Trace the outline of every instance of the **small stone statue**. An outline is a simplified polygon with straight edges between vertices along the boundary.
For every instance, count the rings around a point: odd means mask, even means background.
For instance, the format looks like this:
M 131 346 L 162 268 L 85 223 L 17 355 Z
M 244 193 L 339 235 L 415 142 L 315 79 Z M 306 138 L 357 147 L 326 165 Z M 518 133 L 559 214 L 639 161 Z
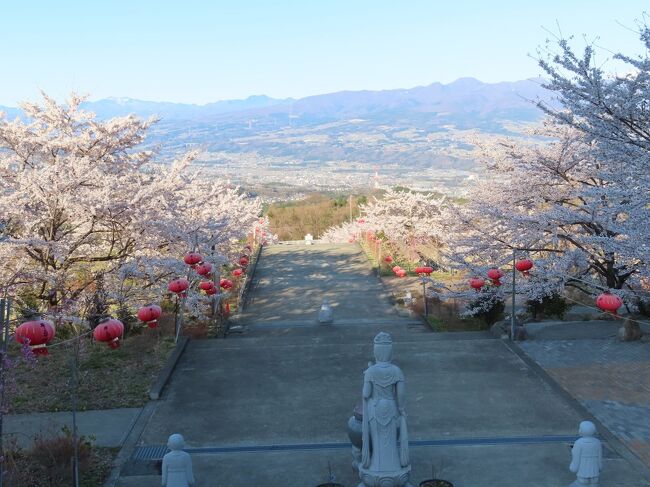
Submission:
M 306 245 L 312 245 L 313 241 L 313 236 L 309 233 L 305 235 L 304 240 Z
M 331 307 L 327 298 L 324 298 L 322 305 L 319 311 L 318 320 L 321 323 L 331 323 L 333 320 L 333 312 Z
M 404 377 L 400 368 L 392 363 L 392 339 L 389 333 L 381 332 L 374 338 L 374 352 L 376 363 L 370 365 L 364 373 L 362 437 L 362 457 L 359 466 L 359 476 L 362 481 L 357 487 L 413 487 L 409 480 L 411 467 L 409 457 L 408 437 L 404 405 L 405 399 Z
M 164 455 L 162 463 L 162 487 L 188 487 L 196 485 L 193 473 L 191 457 L 188 453 L 183 451 L 185 444 L 183 436 L 179 434 L 173 434 L 169 437 L 167 446 L 171 451 Z
M 601 441 L 594 437 L 596 433 L 596 427 L 591 421 L 584 421 L 580 423 L 579 430 L 580 439 L 575 442 L 572 449 L 572 460 L 569 468 L 571 472 L 576 473 L 578 479 L 569 486 L 571 487 L 588 486 L 598 486 L 599 478 L 602 465 L 602 446 Z

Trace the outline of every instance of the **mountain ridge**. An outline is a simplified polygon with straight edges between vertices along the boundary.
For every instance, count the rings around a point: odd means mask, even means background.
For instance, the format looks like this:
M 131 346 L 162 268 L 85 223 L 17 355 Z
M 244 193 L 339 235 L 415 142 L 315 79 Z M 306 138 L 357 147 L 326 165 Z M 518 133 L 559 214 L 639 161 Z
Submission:
M 427 113 L 460 109 L 459 104 L 465 105 L 461 110 L 481 113 L 515 106 L 519 108 L 531 108 L 535 106 L 529 101 L 539 98 L 547 99 L 541 86 L 542 80 L 535 78 L 510 82 L 485 83 L 473 77 L 465 77 L 446 84 L 438 82 L 407 88 L 375 90 L 345 90 L 296 98 L 275 98 L 264 95 L 254 95 L 241 99 L 230 99 L 198 104 L 177 102 L 144 100 L 128 97 L 111 97 L 84 102 L 83 107 L 94 112 L 102 119 L 133 114 L 141 116 L 156 116 L 167 120 L 220 119 L 236 113 L 249 116 L 266 116 L 272 113 L 284 113 L 298 118 L 301 114 L 310 115 L 317 113 L 322 116 L 345 117 L 396 109 Z M 14 116 L 20 113 L 20 108 L 0 106 L 0 110 Z

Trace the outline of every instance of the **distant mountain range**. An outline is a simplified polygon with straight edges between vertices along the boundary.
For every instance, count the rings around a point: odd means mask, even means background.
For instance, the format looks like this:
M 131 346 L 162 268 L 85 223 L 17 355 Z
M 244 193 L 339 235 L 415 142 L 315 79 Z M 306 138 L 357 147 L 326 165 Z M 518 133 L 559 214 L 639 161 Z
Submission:
M 540 118 L 539 110 L 530 102 L 540 99 L 549 100 L 548 92 L 541 87 L 542 79 L 532 79 L 514 82 L 484 83 L 473 78 L 462 78 L 448 84 L 435 83 L 413 88 L 375 91 L 344 91 L 295 99 L 291 98 L 277 99 L 262 95 L 251 96 L 245 99 L 219 101 L 202 105 L 167 102 L 145 101 L 136 99 L 113 97 L 84 103 L 84 108 L 94 112 L 102 119 L 131 114 L 144 117 L 157 116 L 164 120 L 204 121 L 237 118 L 289 117 L 296 119 L 302 118 L 341 119 L 357 117 L 401 117 L 409 113 L 443 115 L 456 113 L 471 114 L 480 118 L 490 118 L 506 116 L 524 120 L 534 120 Z M 18 108 L 0 106 L 0 110 L 13 117 L 19 113 Z
M 261 95 L 239 100 L 220 101 L 203 105 L 146 101 L 127 98 L 109 98 L 85 103 L 83 108 L 95 112 L 100 119 L 129 114 L 145 117 L 156 116 L 162 120 L 152 129 L 148 142 L 160 151 L 163 157 L 171 157 L 192 147 L 201 148 L 205 164 L 232 168 L 234 174 L 244 174 L 233 169 L 245 166 L 248 173 L 256 163 L 278 166 L 285 172 L 287 167 L 318 170 L 326 164 L 338 163 L 349 168 L 366 164 L 370 167 L 416 168 L 420 175 L 423 169 L 468 171 L 475 167 L 472 142 L 478 138 L 505 135 L 521 136 L 522 127 L 542 120 L 543 114 L 534 104 L 540 100 L 552 103 L 552 94 L 543 88 L 541 78 L 512 82 L 484 83 L 473 78 L 462 78 L 448 84 L 435 83 L 414 88 L 373 91 L 345 91 L 296 99 L 276 99 Z M 1 107 L 11 118 L 19 113 L 18 109 Z

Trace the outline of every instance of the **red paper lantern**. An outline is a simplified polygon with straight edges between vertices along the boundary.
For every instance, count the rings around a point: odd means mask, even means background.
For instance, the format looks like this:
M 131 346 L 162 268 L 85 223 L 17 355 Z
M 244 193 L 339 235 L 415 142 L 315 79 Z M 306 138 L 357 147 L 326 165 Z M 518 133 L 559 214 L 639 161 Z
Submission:
M 156 328 L 158 319 L 162 313 L 162 309 L 157 305 L 149 305 L 144 307 L 140 308 L 137 314 L 138 319 L 146 323 L 149 328 Z
M 232 271 L 232 275 L 235 277 L 239 277 L 243 274 L 243 270 L 241 268 L 237 268 Z
M 617 295 L 612 294 L 608 291 L 606 291 L 599 295 L 596 300 L 596 305 L 602 310 L 606 312 L 610 312 L 616 316 L 617 311 L 623 304 L 623 300 Z
M 491 268 L 493 269 L 488 270 L 487 274 L 488 278 L 489 278 L 494 281 L 498 281 L 500 278 L 504 276 L 504 274 L 501 270 L 496 268 Z
M 407 272 L 403 269 L 399 269 L 396 273 L 397 277 L 402 278 L 406 276 Z
M 204 262 L 195 267 L 195 271 L 201 276 L 205 276 L 209 275 L 212 270 L 212 266 L 210 263 Z
M 214 295 L 218 292 L 217 291 L 216 287 L 212 287 L 206 290 L 205 291 L 206 294 L 212 296 L 210 295 Z
M 122 322 L 116 319 L 109 319 L 98 324 L 93 333 L 95 340 L 106 343 L 110 348 L 115 349 L 120 346 L 119 339 L 124 334 L 124 326 Z
M 194 252 L 188 252 L 184 257 L 184 262 L 190 266 L 194 266 L 198 264 L 203 260 L 202 256 L 198 253 Z
M 422 266 L 424 267 L 416 267 L 415 272 L 418 274 L 425 274 L 427 275 L 432 273 L 433 272 L 433 268 L 426 266 Z
M 233 287 L 233 282 L 227 279 L 221 279 L 220 282 L 220 287 L 224 288 L 225 289 L 229 289 Z
M 522 259 L 524 260 L 517 261 L 515 264 L 515 268 L 519 271 L 525 276 L 529 276 L 529 270 L 533 267 L 533 263 L 532 260 L 528 259 Z
M 239 264 L 244 267 L 248 265 L 249 261 L 249 260 L 246 256 L 242 256 L 239 260 Z
M 397 265 L 393 267 L 392 270 L 392 271 L 396 273 L 396 272 L 400 270 L 401 268 L 401 267 Z
M 30 346 L 32 351 L 35 355 L 48 355 L 48 351 L 46 345 L 51 342 L 55 335 L 55 328 L 52 322 L 40 319 L 23 323 L 15 330 L 15 337 L 18 342 L 22 344 L 26 344 Z
M 147 322 L 157 320 L 161 316 L 162 310 L 160 306 L 156 305 L 148 305 L 140 308 L 137 314 L 138 319 L 144 322 Z
M 174 293 L 180 294 L 186 291 L 189 287 L 189 281 L 184 278 L 180 278 L 171 281 L 168 285 L 168 290 Z
M 213 281 L 209 280 L 207 281 L 201 281 L 199 284 L 199 288 L 202 290 L 206 291 L 210 289 L 215 287 L 215 285 Z
M 478 292 L 485 284 L 484 280 L 480 278 L 473 278 L 469 280 L 469 282 L 470 286 Z
M 389 255 L 384 258 L 384 261 L 387 263 L 391 263 L 393 262 L 393 258 Z

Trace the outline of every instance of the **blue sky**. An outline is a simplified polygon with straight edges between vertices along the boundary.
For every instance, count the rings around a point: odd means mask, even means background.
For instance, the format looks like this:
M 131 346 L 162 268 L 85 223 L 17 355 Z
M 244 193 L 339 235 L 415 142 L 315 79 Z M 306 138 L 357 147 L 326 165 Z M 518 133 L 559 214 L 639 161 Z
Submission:
M 175 0 L 0 0 L 0 104 L 14 105 L 20 100 L 35 100 L 40 89 L 60 99 L 72 90 L 90 94 L 92 99 L 114 96 L 166 101 L 199 103 L 264 94 L 276 97 L 297 97 L 342 90 L 404 88 L 471 76 L 487 82 L 522 79 L 542 74 L 531 57 L 549 35 L 542 27 L 557 31 L 557 22 L 565 35 L 576 34 L 576 45 L 584 46 L 583 34 L 613 52 L 640 53 L 642 48 L 635 33 L 629 30 L 648 8 L 647 0 L 540 0 L 534 1 L 488 0 L 315 0 L 219 1 Z M 602 61 L 610 54 L 603 50 Z

